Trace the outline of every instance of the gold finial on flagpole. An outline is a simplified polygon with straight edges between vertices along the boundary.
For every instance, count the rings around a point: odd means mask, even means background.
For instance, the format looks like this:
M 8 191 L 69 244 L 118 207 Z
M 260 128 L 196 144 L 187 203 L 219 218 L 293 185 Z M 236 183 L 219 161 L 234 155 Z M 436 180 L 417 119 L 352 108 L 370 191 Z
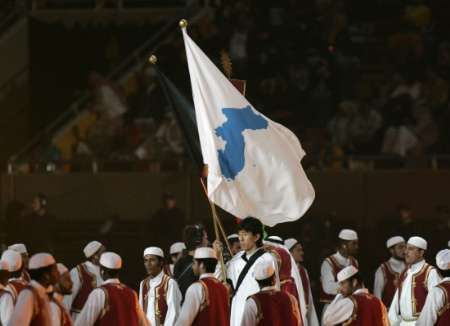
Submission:
M 185 19 L 181 19 L 183 20 L 180 20 L 179 24 L 180 28 L 186 28 L 188 25 L 188 21 Z
M 151 64 L 155 65 L 157 63 L 158 59 L 155 55 L 152 54 L 149 58 L 148 60 Z

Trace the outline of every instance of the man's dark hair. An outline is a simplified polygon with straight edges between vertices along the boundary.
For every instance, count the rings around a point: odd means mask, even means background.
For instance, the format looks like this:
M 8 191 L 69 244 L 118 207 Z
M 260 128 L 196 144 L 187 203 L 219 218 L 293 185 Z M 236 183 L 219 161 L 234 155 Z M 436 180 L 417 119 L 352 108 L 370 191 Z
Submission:
M 19 271 L 11 272 L 10 274 L 10 278 L 20 278 L 22 275 L 22 269 L 17 270 Z
M 31 279 L 37 281 L 37 282 L 41 281 L 44 275 L 47 274 L 51 273 L 51 268 L 52 270 L 53 265 L 52 265 L 37 269 L 33 269 L 29 270 L 29 272 Z
M 214 273 L 216 268 L 217 263 L 217 259 L 211 258 L 207 258 L 203 259 L 196 259 L 199 264 L 202 263 L 203 263 L 205 267 L 206 273 Z
M 109 279 L 118 278 L 120 270 L 121 269 L 110 269 L 103 266 L 101 266 L 101 268 L 103 271 L 105 276 L 105 280 Z
M 263 243 L 264 227 L 262 223 L 257 219 L 253 217 L 248 217 L 241 221 L 241 222 L 238 227 L 238 231 L 243 231 L 250 232 L 254 235 L 259 234 L 260 236 L 259 240 L 256 243 L 257 247 L 261 247 Z
M 450 277 L 450 269 L 448 270 L 440 270 L 440 273 L 443 278 L 445 278 Z
M 235 243 L 239 242 L 239 238 L 238 237 L 234 237 L 234 238 L 227 239 L 230 246 L 231 246 Z
M 364 283 L 362 275 L 359 271 L 358 273 L 357 273 L 348 279 L 350 283 L 351 282 L 354 280 L 357 280 L 360 285 L 364 286 Z
M 184 228 L 183 233 L 183 239 L 187 250 L 190 251 L 194 250 L 201 245 L 204 233 L 204 229 L 203 225 L 199 224 L 194 224 L 196 225 L 188 225 Z
M 266 279 L 262 280 L 256 280 L 260 288 L 261 289 L 265 287 L 273 286 L 275 282 L 274 281 L 274 275 L 272 275 L 272 276 Z

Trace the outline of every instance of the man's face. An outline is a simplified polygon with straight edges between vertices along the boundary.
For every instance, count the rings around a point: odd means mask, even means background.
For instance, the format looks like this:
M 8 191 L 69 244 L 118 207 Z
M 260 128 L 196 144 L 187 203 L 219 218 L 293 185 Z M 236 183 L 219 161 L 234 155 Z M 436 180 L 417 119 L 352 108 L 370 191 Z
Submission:
M 256 235 L 251 232 L 246 231 L 244 230 L 240 230 L 238 234 L 241 248 L 245 251 L 249 251 L 255 248 L 256 246 L 256 242 L 260 239 L 260 235 L 256 233 Z
M 101 255 L 106 251 L 106 248 L 103 246 L 101 246 L 99 250 L 92 256 L 91 255 L 90 259 L 94 265 L 99 265 Z
M 34 197 L 31 203 L 31 207 L 33 211 L 33 212 L 37 212 L 41 210 L 41 206 L 40 199 L 38 197 Z
M 403 242 L 392 247 L 390 250 L 392 257 L 398 260 L 405 260 L 405 256 L 406 244 Z
M 67 295 L 71 294 L 72 292 L 73 283 L 69 272 L 66 272 L 60 276 L 58 284 L 59 286 L 60 294 Z
M 425 251 L 421 249 L 414 246 L 410 244 L 407 244 L 406 248 L 405 259 L 406 264 L 408 264 L 408 265 L 416 263 L 422 260 L 423 260 L 424 252 Z
M 200 265 L 198 261 L 199 260 L 194 259 L 192 267 L 193 272 L 195 276 L 200 276 L 201 272 L 200 269 Z
M 58 269 L 56 264 L 53 264 L 50 270 L 49 277 L 49 283 L 52 285 L 56 285 L 58 282 L 60 277 Z
M 177 264 L 176 263 L 180 258 L 182 254 L 181 251 L 180 253 L 172 254 L 171 256 L 171 260 L 173 264 Z
M 201 247 L 207 247 L 209 245 L 208 236 L 206 231 L 203 231 L 203 235 L 202 240 Z
M 177 203 L 175 199 L 173 198 L 170 198 L 166 199 L 166 208 L 170 210 L 170 209 L 174 209 L 177 205 Z
M 348 255 L 353 256 L 357 256 L 359 249 L 359 244 L 358 240 L 354 240 L 352 241 L 348 241 L 346 245 L 347 245 L 347 249 Z
M 28 268 L 29 256 L 27 253 L 22 253 L 24 254 L 21 254 L 23 265 L 26 270 Z
M 155 277 L 159 275 L 162 269 L 163 265 L 162 257 L 161 259 L 160 257 L 153 255 L 146 255 L 144 258 L 144 265 L 149 276 Z
M 302 263 L 304 260 L 304 252 L 303 248 L 301 244 L 297 244 L 292 248 L 291 252 L 294 259 L 296 263 Z
M 239 241 L 234 241 L 231 245 L 231 253 L 233 256 L 241 250 L 241 246 Z
M 345 297 L 346 297 L 350 296 L 353 292 L 353 290 L 354 288 L 351 280 L 346 280 L 339 283 L 340 287 L 339 292 Z

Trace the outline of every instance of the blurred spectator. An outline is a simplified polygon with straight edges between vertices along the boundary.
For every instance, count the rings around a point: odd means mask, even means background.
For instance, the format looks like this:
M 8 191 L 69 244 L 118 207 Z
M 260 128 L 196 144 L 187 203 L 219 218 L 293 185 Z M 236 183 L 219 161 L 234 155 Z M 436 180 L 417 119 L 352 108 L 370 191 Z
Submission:
M 353 147 L 352 134 L 352 128 L 357 110 L 356 104 L 350 101 L 344 101 L 339 104 L 338 111 L 335 117 L 331 119 L 328 125 L 328 129 L 332 137 L 332 143 L 342 148 L 348 149 Z
M 163 153 L 164 152 L 172 153 L 180 155 L 184 152 L 184 145 L 182 136 L 181 131 L 174 117 L 173 113 L 169 112 L 166 116 L 156 133 L 156 137 L 157 141 L 161 144 Z
M 382 118 L 378 111 L 374 109 L 370 108 L 369 104 L 361 104 L 354 117 L 350 129 L 352 139 L 352 143 L 354 148 L 356 152 L 363 153 L 367 153 L 374 152 L 373 143 L 375 139 L 376 134 L 382 125 Z
M 100 118 L 104 118 L 113 119 L 117 118 L 124 114 L 127 110 L 124 97 L 120 91 L 111 83 L 97 73 L 94 72 L 89 75 L 89 82 L 94 100 L 94 110 L 100 114 Z

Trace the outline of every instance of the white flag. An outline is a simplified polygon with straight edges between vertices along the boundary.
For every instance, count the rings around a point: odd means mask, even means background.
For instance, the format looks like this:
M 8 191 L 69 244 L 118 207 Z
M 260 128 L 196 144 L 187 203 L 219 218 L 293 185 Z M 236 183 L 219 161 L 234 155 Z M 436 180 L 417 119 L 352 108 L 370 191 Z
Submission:
M 301 165 L 301 161 L 305 154 L 296 136 L 287 128 L 272 121 L 257 111 L 253 107 L 210 60 L 188 35 L 185 28 L 182 29 L 190 75 L 198 130 L 204 163 L 208 165 L 207 189 L 210 200 L 231 214 L 242 219 L 250 216 L 260 219 L 264 225 L 273 226 L 279 223 L 294 221 L 300 218 L 312 204 L 315 195 L 314 190 Z

